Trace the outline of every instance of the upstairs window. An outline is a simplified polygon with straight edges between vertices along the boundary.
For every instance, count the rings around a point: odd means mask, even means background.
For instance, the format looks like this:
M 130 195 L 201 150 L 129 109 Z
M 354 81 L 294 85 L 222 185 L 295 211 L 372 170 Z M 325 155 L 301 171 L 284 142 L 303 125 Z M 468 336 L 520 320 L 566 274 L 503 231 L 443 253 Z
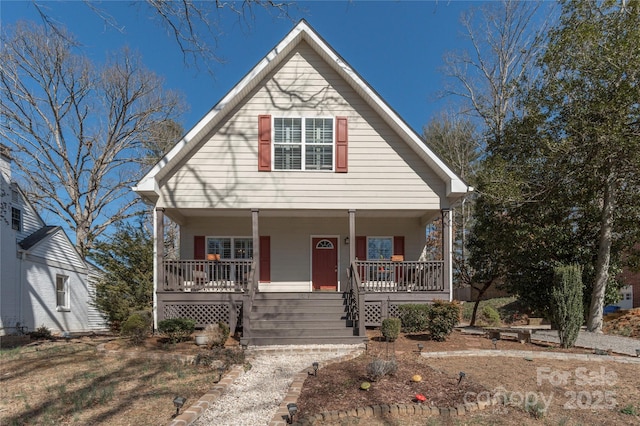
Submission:
M 334 154 L 334 131 L 332 118 L 274 118 L 273 170 L 321 170 L 332 171 Z
M 17 231 L 21 231 L 22 229 L 22 219 L 21 210 L 17 208 L 13 207 L 12 206 L 11 213 L 11 219 L 12 229 L 16 230 Z

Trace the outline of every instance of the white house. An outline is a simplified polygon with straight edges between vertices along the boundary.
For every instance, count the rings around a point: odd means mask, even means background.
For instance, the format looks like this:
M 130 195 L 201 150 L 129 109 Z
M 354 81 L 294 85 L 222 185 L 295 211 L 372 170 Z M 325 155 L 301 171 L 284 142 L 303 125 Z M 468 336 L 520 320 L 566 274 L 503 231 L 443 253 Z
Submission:
M 70 332 L 83 332 L 106 328 L 104 319 L 91 304 L 97 270 L 80 256 L 62 228 L 57 226 L 47 226 L 11 176 L 11 157 L 7 147 L 0 144 L 0 335 L 31 331 L 43 325 L 55 333 Z
M 379 324 L 382 318 L 397 313 L 398 304 L 451 298 L 451 206 L 471 191 L 425 144 L 379 95 L 303 20 L 230 90 L 133 189 L 154 207 L 156 220 L 155 319 L 189 315 L 202 325 L 222 319 L 242 326 L 243 341 L 248 344 L 338 341 L 340 336 L 362 336 L 365 325 Z M 438 217 L 444 217 L 444 253 L 437 259 L 419 259 L 425 243 L 425 227 Z M 180 225 L 181 260 L 164 260 L 161 243 L 165 216 Z M 332 320 L 321 316 L 336 309 Z

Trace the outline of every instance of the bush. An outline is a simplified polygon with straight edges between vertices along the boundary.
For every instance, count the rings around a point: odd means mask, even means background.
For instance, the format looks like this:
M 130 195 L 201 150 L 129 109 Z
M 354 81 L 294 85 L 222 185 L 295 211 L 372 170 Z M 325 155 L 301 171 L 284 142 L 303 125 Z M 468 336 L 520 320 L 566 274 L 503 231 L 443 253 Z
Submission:
M 367 374 L 371 381 L 376 381 L 388 374 L 394 374 L 397 370 L 397 362 L 394 360 L 390 360 L 388 361 L 376 358 L 372 362 L 367 365 Z
M 206 326 L 203 332 L 208 338 L 208 343 L 209 347 L 224 346 L 230 334 L 230 330 L 228 325 L 225 322 L 221 321 L 216 324 L 210 324 Z
M 482 309 L 481 320 L 485 323 L 491 326 L 496 326 L 500 325 L 501 321 L 500 314 L 496 309 L 489 305 L 485 305 Z
M 398 318 L 387 318 L 382 321 L 381 332 L 386 341 L 394 342 L 398 337 L 400 332 L 401 326 L 401 320 Z
M 429 312 L 429 324 L 428 329 L 432 340 L 440 341 L 444 341 L 458 323 L 460 318 L 460 305 L 456 302 L 451 302 L 435 301 L 431 306 Z
M 158 326 L 158 330 L 169 339 L 171 343 L 175 343 L 188 340 L 195 329 L 195 321 L 188 318 L 174 318 L 170 319 L 166 319 L 159 322 Z
M 405 304 L 398 306 L 400 319 L 402 324 L 402 330 L 405 332 L 423 332 L 427 330 L 429 322 L 429 315 L 430 305 L 426 304 Z
M 429 331 L 432 340 L 443 341 L 453 330 L 459 321 L 461 312 L 460 305 L 455 302 L 450 302 L 436 301 L 432 304 L 414 304 L 400 305 L 399 309 L 404 332 L 420 332 Z
M 551 309 L 554 321 L 557 327 L 560 340 L 562 347 L 566 348 L 573 347 L 578 336 L 579 331 L 584 319 L 584 315 L 582 299 L 583 296 L 582 291 L 583 287 L 582 280 L 582 267 L 574 264 L 572 265 L 562 265 L 554 268 L 553 283 L 551 297 Z
M 52 334 L 51 330 L 44 325 L 42 325 L 33 331 L 28 333 L 31 339 L 38 340 L 52 339 Z
M 151 324 L 149 318 L 143 313 L 137 312 L 132 314 L 131 314 L 121 326 L 121 334 L 126 337 L 129 337 L 134 344 L 138 345 L 142 343 L 149 333 Z

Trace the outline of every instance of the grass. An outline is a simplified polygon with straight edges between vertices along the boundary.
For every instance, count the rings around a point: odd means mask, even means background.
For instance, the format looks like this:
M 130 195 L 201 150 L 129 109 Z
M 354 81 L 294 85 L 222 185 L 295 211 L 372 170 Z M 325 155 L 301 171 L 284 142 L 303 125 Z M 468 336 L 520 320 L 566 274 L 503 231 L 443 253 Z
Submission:
M 489 306 L 497 310 L 500 315 L 500 318 L 503 323 L 510 323 L 518 319 L 524 310 L 522 305 L 516 297 L 502 297 L 500 298 L 496 298 L 480 301 L 478 308 L 478 317 L 479 317 L 484 307 Z M 466 302 L 462 307 L 462 317 L 464 321 L 470 321 L 471 319 L 473 309 L 475 302 Z

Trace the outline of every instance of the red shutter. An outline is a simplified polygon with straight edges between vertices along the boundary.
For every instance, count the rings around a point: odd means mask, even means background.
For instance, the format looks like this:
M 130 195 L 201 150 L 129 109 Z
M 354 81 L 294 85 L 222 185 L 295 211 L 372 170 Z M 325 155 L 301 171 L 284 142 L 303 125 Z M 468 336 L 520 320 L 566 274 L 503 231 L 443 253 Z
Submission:
M 338 173 L 346 173 L 348 170 L 348 134 L 347 117 L 336 117 L 336 154 L 335 171 Z
M 400 255 L 404 256 L 405 253 L 404 248 L 404 236 L 394 236 L 393 245 L 393 254 L 396 255 Z
M 260 236 L 260 248 L 259 246 L 260 254 L 260 273 L 259 282 L 271 282 L 270 273 L 270 236 Z
M 365 261 L 367 260 L 367 255 L 366 236 L 356 236 L 356 257 L 358 260 Z
M 194 259 L 205 259 L 205 237 L 203 236 L 194 236 Z
M 271 171 L 271 115 L 259 115 L 258 120 L 258 132 L 259 136 L 258 155 L 258 171 Z

